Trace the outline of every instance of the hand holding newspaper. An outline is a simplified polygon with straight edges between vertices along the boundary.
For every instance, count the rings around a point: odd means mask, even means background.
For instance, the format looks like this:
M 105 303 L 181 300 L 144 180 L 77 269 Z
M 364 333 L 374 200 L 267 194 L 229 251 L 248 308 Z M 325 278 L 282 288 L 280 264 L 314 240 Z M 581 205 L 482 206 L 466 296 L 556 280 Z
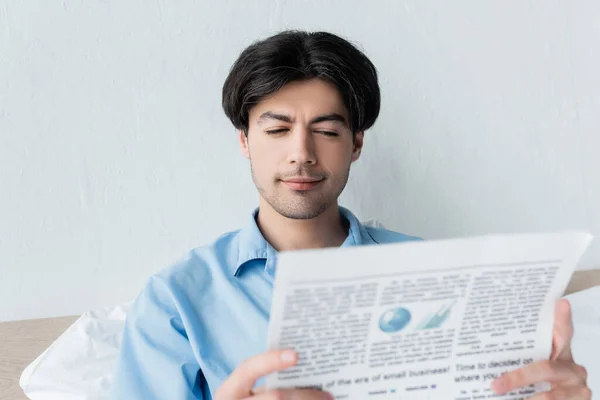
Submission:
M 267 376 L 266 388 L 315 387 L 328 391 L 337 399 L 444 399 L 465 400 L 491 398 L 504 399 L 525 399 L 550 387 L 542 384 L 497 396 L 491 389 L 491 382 L 502 373 L 550 357 L 554 307 L 566 288 L 577 262 L 593 238 L 588 233 L 572 233 L 505 235 L 434 241 L 412 242 L 361 247 L 283 252 L 279 256 L 269 330 L 269 349 L 293 348 L 299 355 L 299 362 L 295 367 Z

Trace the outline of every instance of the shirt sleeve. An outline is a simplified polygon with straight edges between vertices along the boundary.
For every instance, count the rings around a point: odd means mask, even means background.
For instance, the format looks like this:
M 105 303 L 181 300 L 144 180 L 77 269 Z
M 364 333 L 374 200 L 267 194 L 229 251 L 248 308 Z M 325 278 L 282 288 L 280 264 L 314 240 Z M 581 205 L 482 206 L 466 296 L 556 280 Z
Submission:
M 111 398 L 115 400 L 188 399 L 208 400 L 211 396 L 203 397 L 202 393 L 206 389 L 200 368 L 194 354 L 172 296 L 165 282 L 159 277 L 152 277 L 133 304 L 128 312 L 114 378 Z

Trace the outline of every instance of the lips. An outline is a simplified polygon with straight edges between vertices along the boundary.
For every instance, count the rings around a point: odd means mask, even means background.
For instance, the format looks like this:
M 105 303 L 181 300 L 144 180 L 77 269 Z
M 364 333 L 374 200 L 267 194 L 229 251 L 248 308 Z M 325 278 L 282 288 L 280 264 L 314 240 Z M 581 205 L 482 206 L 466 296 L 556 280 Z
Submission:
M 286 186 L 293 190 L 302 191 L 312 190 L 316 186 L 324 180 L 320 178 L 307 178 L 299 177 L 297 178 L 291 178 L 280 181 Z

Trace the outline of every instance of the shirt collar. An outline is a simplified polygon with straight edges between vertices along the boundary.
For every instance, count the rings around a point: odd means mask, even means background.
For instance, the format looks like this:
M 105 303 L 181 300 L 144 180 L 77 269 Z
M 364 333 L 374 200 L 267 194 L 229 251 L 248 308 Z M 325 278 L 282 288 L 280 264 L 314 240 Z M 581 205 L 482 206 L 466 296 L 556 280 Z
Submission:
M 257 207 L 249 217 L 248 221 L 245 227 L 240 230 L 238 237 L 238 254 L 237 261 L 232 266 L 231 275 L 237 276 L 245 265 L 250 261 L 258 259 L 266 259 L 265 270 L 272 275 L 274 275 L 277 255 L 277 251 L 266 241 L 259 229 L 256 220 L 259 211 Z M 352 212 L 345 208 L 339 207 L 340 214 L 349 222 L 349 233 L 341 247 L 346 247 L 371 244 L 376 243 L 368 232 Z

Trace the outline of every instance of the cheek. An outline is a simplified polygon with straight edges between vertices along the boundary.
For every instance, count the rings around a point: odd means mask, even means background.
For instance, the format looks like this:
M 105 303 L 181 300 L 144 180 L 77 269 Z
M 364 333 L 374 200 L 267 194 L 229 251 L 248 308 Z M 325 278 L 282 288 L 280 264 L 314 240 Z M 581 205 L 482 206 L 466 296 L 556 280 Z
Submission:
M 337 144 L 336 146 L 324 146 L 320 149 L 319 160 L 323 166 L 330 171 L 338 173 L 347 169 L 352 160 L 352 147 Z
M 281 163 L 282 153 L 280 148 L 272 143 L 268 143 L 265 141 L 257 138 L 250 143 L 249 149 L 250 157 L 255 174 L 259 173 L 263 175 L 266 174 L 272 174 L 276 172 L 277 166 Z

